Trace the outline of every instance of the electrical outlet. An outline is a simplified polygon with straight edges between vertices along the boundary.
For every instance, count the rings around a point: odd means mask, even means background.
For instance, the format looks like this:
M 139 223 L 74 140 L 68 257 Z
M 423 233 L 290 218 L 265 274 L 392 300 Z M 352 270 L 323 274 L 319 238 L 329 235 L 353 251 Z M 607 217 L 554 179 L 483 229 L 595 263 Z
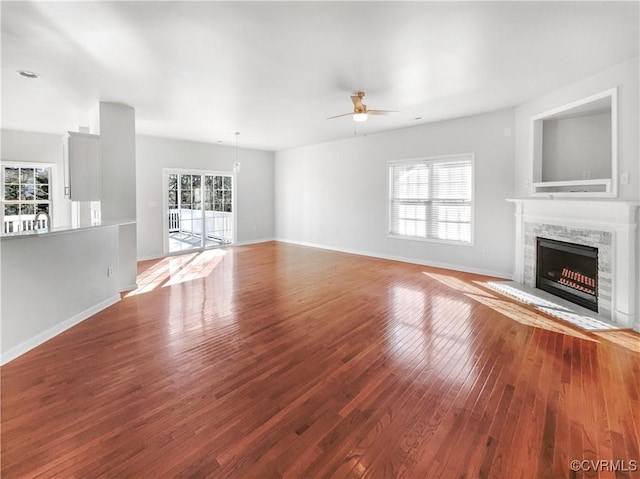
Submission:
M 585 170 L 584 172 L 583 170 L 583 179 L 587 179 L 585 180 L 591 179 L 591 172 L 589 170 Z
M 629 183 L 629 173 L 622 173 L 620 176 L 620 181 L 622 185 L 628 185 Z
M 113 266 L 109 266 L 108 268 L 107 275 L 108 277 L 112 277 L 114 273 L 114 269 Z

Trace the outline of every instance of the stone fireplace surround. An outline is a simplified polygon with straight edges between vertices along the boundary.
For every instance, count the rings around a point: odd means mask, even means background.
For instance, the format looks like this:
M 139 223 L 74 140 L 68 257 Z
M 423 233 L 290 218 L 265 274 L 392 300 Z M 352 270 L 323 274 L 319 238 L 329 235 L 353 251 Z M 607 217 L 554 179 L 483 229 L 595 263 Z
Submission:
M 515 281 L 535 288 L 536 262 L 536 238 L 540 237 L 579 244 L 598 248 L 598 292 L 599 316 L 621 327 L 628 327 L 639 331 L 640 327 L 636 299 L 640 294 L 636 284 L 637 218 L 638 203 L 602 200 L 530 199 L 510 199 L 516 206 L 516 223 L 514 277 Z

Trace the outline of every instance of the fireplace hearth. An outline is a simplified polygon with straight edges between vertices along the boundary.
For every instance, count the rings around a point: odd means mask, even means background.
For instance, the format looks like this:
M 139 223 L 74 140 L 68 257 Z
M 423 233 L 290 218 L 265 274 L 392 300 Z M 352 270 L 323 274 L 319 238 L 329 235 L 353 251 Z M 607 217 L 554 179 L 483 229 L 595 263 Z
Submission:
M 537 250 L 536 287 L 577 304 L 598 313 L 598 248 L 561 241 L 537 237 Z

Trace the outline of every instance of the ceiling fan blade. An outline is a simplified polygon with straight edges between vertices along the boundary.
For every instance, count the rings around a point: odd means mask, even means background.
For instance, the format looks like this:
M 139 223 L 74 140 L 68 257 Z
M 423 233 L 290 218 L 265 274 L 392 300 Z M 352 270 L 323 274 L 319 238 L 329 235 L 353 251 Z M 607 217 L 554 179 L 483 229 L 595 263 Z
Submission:
M 326 118 L 329 119 L 333 119 L 346 116 L 352 116 L 353 114 L 353 112 L 349 112 L 351 113 L 347 113 L 330 117 Z
M 369 114 L 376 115 L 388 115 L 398 113 L 398 111 L 384 110 L 367 110 L 368 115 Z

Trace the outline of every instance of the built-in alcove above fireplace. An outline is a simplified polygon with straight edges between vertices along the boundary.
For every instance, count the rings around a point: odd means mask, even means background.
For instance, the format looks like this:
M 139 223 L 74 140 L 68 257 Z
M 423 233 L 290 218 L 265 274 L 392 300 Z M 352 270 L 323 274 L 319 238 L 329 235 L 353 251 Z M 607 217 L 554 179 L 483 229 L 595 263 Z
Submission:
M 601 200 L 517 199 L 510 201 L 516 204 L 516 237 L 514 271 L 514 280 L 534 288 L 549 290 L 548 286 L 556 288 L 552 293 L 595 311 L 602 317 L 622 327 L 632 327 L 640 332 L 640 323 L 635 299 L 640 293 L 636 280 L 637 248 L 637 203 Z M 562 253 L 566 253 L 567 244 L 574 245 L 574 254 L 587 257 L 577 260 L 575 265 L 557 259 L 558 251 L 542 252 L 549 257 L 539 258 L 539 239 L 547 241 L 543 246 L 553 246 Z M 538 270 L 547 267 L 540 262 L 551 262 L 548 268 L 551 272 L 542 271 L 543 281 L 539 279 Z M 567 298 L 570 292 L 574 296 Z

